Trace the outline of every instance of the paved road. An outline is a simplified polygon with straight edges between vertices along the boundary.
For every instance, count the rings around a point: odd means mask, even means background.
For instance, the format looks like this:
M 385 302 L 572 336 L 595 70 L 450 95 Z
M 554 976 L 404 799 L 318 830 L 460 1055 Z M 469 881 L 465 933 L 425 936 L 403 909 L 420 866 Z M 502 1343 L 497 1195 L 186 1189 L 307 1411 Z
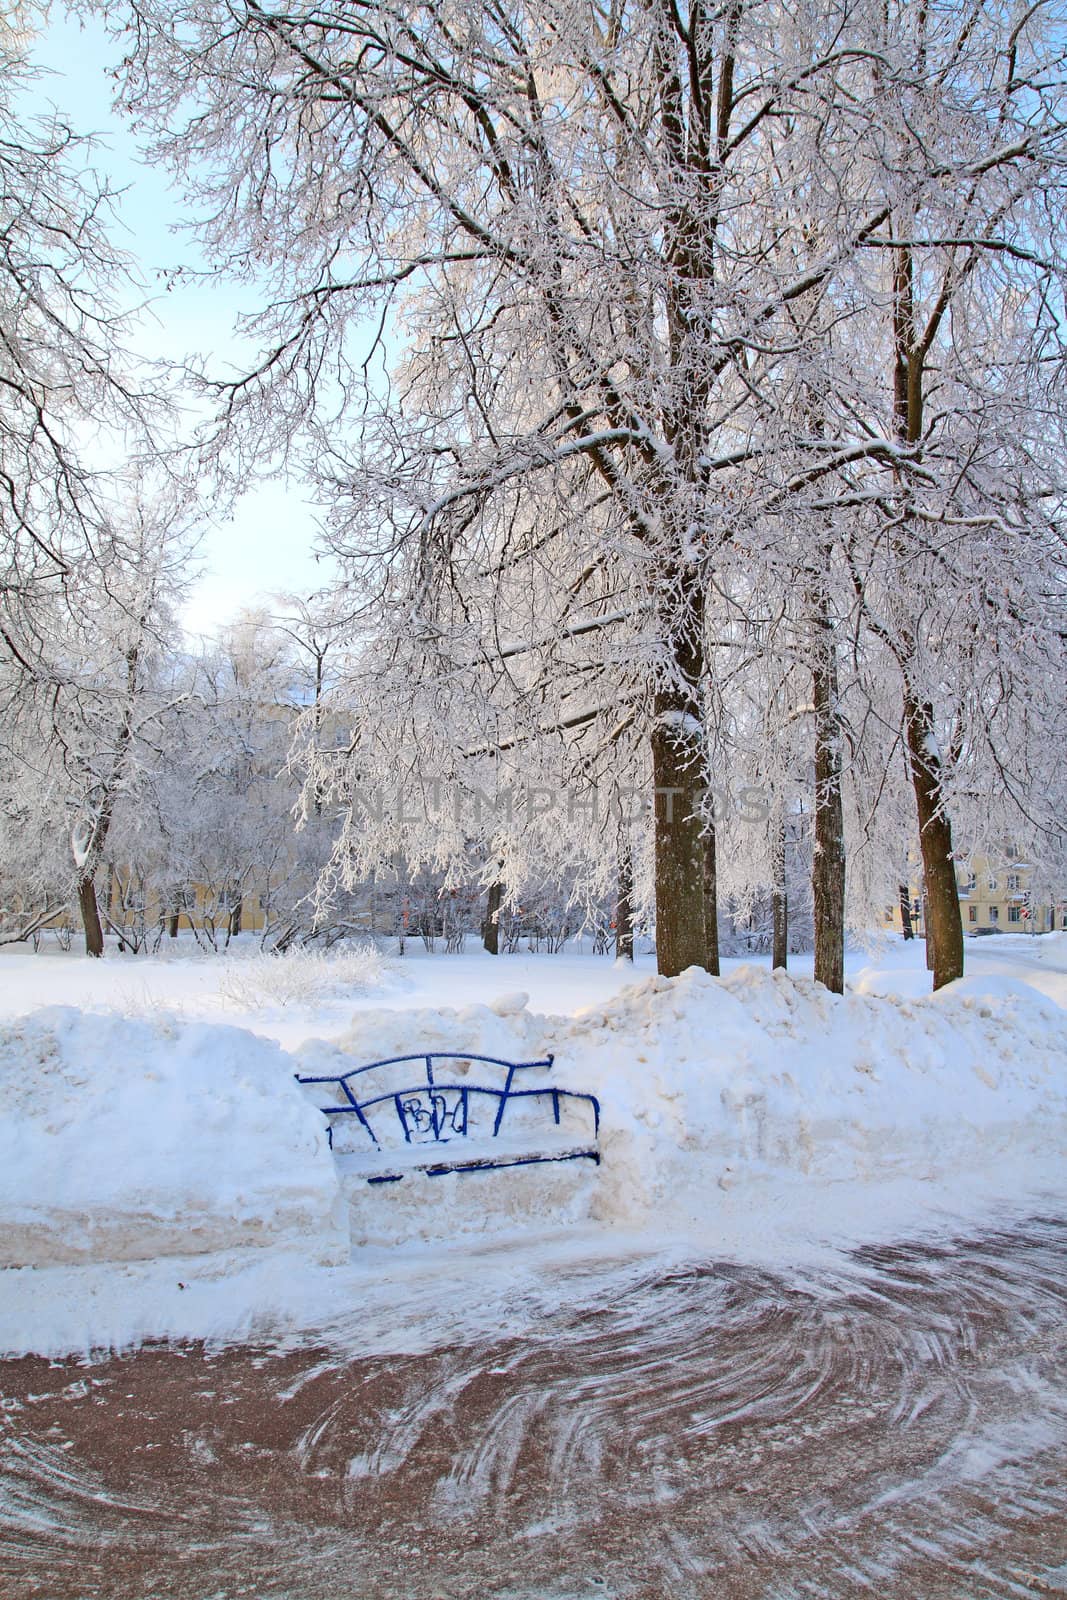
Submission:
M 4 1425 L 0 1455 L 0 1595 L 9 1600 L 531 1600 L 682 1600 L 876 1596 L 886 1600 L 1067 1595 L 1067 1224 L 1038 1217 L 1013 1231 L 931 1247 L 905 1246 L 860 1252 L 833 1274 L 791 1277 L 715 1263 L 682 1272 L 653 1272 L 623 1297 L 592 1299 L 488 1342 L 356 1361 L 321 1342 L 297 1349 L 156 1347 L 91 1366 L 29 1359 L 0 1365 Z

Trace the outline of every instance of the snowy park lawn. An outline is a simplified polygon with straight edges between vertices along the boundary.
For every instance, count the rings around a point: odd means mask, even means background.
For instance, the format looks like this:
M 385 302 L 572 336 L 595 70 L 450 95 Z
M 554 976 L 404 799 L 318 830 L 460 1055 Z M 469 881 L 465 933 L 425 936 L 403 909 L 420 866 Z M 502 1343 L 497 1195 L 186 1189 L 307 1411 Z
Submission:
M 230 956 L 199 953 L 182 938 L 174 952 L 156 956 L 122 956 L 110 948 L 106 961 L 97 962 L 47 946 L 38 954 L 14 945 L 0 949 L 0 1021 L 55 1004 L 133 1016 L 175 1015 L 186 1020 L 222 1022 L 245 1028 L 291 1049 L 310 1036 L 339 1037 L 355 1010 L 380 1008 L 417 1009 L 488 1003 L 503 992 L 526 991 L 530 1010 L 559 1016 L 607 1002 L 630 984 L 655 973 L 655 956 L 641 952 L 632 967 L 572 946 L 563 954 L 488 956 L 478 947 L 457 956 L 426 952 L 418 940 L 409 940 L 404 957 L 366 955 L 277 959 L 262 955 L 253 943 L 234 945 Z M 1067 934 L 1009 935 L 966 941 L 967 978 L 1015 978 L 1067 1008 Z M 854 948 L 846 956 L 846 982 L 860 992 L 915 998 L 929 993 L 923 945 L 891 936 L 868 949 Z M 724 959 L 724 975 L 743 965 L 770 968 L 766 956 Z M 811 978 L 812 960 L 810 954 L 790 957 L 790 975 Z M 301 959 L 300 984 L 284 977 Z
M 798 971 L 772 975 L 766 962 L 728 962 L 721 981 L 694 970 L 674 980 L 657 979 L 646 956 L 631 970 L 578 950 L 560 956 L 406 955 L 402 961 L 354 951 L 331 958 L 129 958 L 0 951 L 0 1265 L 0 1348 L 64 1350 L 172 1333 L 231 1335 L 255 1326 L 321 1323 L 360 1296 L 394 1325 L 442 1274 L 469 1315 L 473 1281 L 485 1315 L 499 1315 L 521 1267 L 561 1251 L 617 1260 L 648 1250 L 794 1257 L 820 1240 L 890 1228 L 896 1216 L 1025 1203 L 1062 1189 L 1067 1107 L 1067 937 L 973 940 L 967 979 L 931 997 L 918 944 L 851 956 L 848 994 L 833 998 Z M 554 1069 L 529 1080 L 596 1094 L 603 1108 L 600 1168 L 584 1163 L 406 1180 L 374 1189 L 337 1173 L 320 1115 L 294 1078 L 423 1050 L 470 1052 L 517 1061 L 554 1055 Z

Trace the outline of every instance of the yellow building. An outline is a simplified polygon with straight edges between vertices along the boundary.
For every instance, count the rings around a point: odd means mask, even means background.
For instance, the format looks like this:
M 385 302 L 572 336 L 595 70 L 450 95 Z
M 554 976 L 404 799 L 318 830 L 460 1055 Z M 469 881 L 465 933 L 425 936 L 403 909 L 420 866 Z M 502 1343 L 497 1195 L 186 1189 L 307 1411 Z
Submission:
M 964 933 L 973 935 L 993 932 L 1038 933 L 1067 929 L 1067 898 L 1061 886 L 1050 890 L 1046 881 L 1039 880 L 1032 865 L 1009 848 L 1001 857 L 975 856 L 969 866 L 957 865 L 957 879 Z M 914 881 L 910 887 L 913 930 L 919 937 L 924 933 L 922 888 Z M 902 928 L 901 907 L 897 904 L 886 909 L 885 925 L 899 932 Z

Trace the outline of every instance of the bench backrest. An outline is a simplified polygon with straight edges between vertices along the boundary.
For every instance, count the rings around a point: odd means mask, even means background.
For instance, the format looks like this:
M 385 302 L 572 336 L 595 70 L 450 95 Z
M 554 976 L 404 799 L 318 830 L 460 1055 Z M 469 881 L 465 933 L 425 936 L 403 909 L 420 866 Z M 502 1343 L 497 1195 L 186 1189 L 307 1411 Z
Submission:
M 477 1132 L 495 1138 L 517 1121 L 514 1114 L 506 1123 L 505 1114 L 509 1107 L 529 1111 L 541 1106 L 551 1111 L 553 1126 L 560 1127 L 562 1109 L 570 1103 L 588 1105 L 593 1115 L 593 1138 L 599 1133 L 600 1105 L 595 1095 L 545 1085 L 529 1088 L 516 1086 L 517 1076 L 531 1069 L 551 1069 L 553 1055 L 539 1060 L 514 1062 L 465 1052 L 431 1051 L 373 1061 L 339 1074 L 295 1075 L 303 1086 L 330 1086 L 333 1102 L 318 1107 L 328 1118 L 328 1142 L 333 1149 L 335 1127 L 354 1119 L 366 1135 L 371 1149 L 391 1148 L 395 1136 L 402 1134 L 404 1144 L 445 1144 Z M 384 1126 L 374 1113 L 391 1104 L 396 1122 Z M 534 1137 L 527 1118 L 523 1118 L 523 1134 Z M 496 1069 L 497 1083 L 483 1081 L 494 1075 L 485 1069 Z

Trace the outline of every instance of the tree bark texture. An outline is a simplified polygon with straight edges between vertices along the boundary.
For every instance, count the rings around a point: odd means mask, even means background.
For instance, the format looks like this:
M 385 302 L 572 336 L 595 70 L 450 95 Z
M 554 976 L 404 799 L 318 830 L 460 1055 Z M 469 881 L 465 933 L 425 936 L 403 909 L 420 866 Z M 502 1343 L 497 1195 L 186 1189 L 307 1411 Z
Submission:
M 672 681 L 654 694 L 651 745 L 655 813 L 654 828 L 657 969 L 662 976 L 674 976 L 692 966 L 706 967 L 708 956 L 705 911 L 705 823 L 699 811 L 704 781 L 704 730 L 700 695 L 704 663 L 703 595 L 695 573 L 685 568 L 665 574 L 661 631 L 672 657 Z
M 815 710 L 815 785 L 813 883 L 815 947 L 815 979 L 836 994 L 844 991 L 844 934 L 845 862 L 841 784 L 841 737 L 836 660 L 830 622 L 824 611 L 820 617 L 813 677 L 813 702 Z
M 499 915 L 503 892 L 503 882 L 498 879 L 489 886 L 487 898 L 486 916 L 483 928 L 483 945 L 488 954 L 499 955 Z
M 964 975 L 963 929 L 956 878 L 950 821 L 942 805 L 941 764 L 936 745 L 933 708 L 907 691 L 905 698 L 905 732 L 917 809 L 926 898 L 926 934 L 928 958 L 935 990 Z
M 633 877 L 632 856 L 629 839 L 620 827 L 618 854 L 618 873 L 617 896 L 615 911 L 615 959 L 632 962 L 634 953 L 633 912 L 632 900 L 633 890 Z
M 772 879 L 772 969 L 786 970 L 788 963 L 788 900 L 786 882 L 786 838 L 784 817 L 779 817 L 773 846 Z
M 79 907 L 84 932 L 86 953 L 90 957 L 101 958 L 104 951 L 103 933 L 99 912 L 93 875 L 89 874 L 79 878 L 77 888 Z
M 899 886 L 899 904 L 903 937 L 905 941 L 913 940 L 915 936 L 911 908 L 911 897 L 908 884 L 902 882 Z

